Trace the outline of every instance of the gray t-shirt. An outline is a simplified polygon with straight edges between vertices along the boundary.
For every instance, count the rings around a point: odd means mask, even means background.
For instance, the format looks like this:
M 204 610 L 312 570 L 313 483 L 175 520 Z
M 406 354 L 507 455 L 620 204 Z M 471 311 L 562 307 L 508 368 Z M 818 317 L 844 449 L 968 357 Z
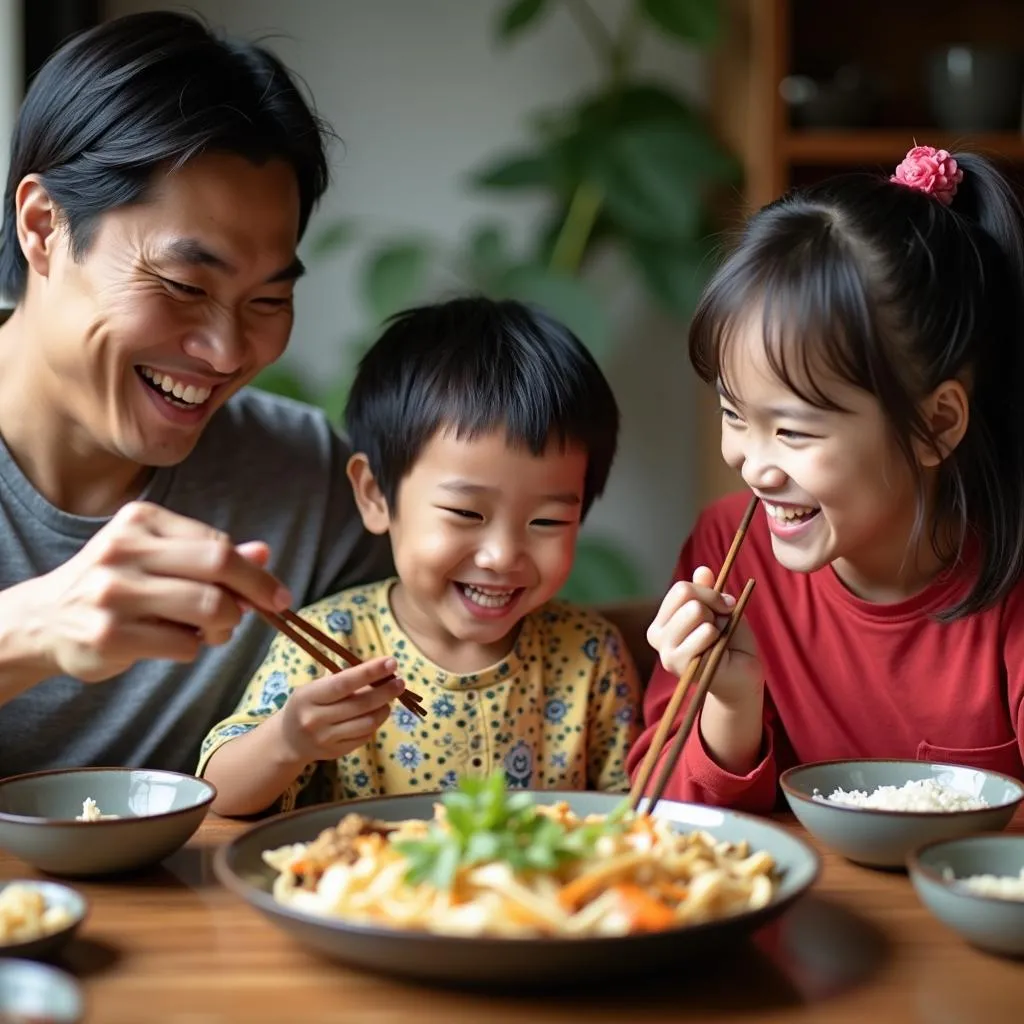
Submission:
M 156 470 L 141 498 L 226 531 L 236 542 L 261 539 L 271 547 L 270 569 L 290 588 L 297 608 L 360 582 L 383 578 L 392 571 L 389 545 L 362 529 L 345 472 L 350 449 L 318 410 L 255 390 L 242 390 L 215 414 L 191 455 L 177 467 Z M 147 766 L 194 772 L 201 741 L 210 727 L 230 713 L 269 646 L 272 630 L 249 612 L 226 645 L 203 649 L 196 662 L 184 665 L 162 660 L 142 662 L 107 682 L 85 685 L 69 677 L 52 677 L 0 707 L 0 776 L 56 767 L 91 765 Z M 76 554 L 107 520 L 70 515 L 54 507 L 35 490 L 0 441 L 0 589 L 49 572 Z

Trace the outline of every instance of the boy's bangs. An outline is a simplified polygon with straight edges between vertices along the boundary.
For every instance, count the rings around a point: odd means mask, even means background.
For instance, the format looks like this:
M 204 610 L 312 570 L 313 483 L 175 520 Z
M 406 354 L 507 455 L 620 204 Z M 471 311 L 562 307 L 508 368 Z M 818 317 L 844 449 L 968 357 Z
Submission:
M 691 326 L 690 349 L 693 365 L 704 382 L 715 384 L 731 402 L 736 398 L 730 381 L 731 349 L 758 321 L 768 366 L 782 384 L 809 405 L 828 411 L 848 412 L 834 397 L 834 383 L 844 382 L 866 390 L 873 390 L 872 355 L 879 345 L 865 290 L 853 263 L 834 250 L 829 253 L 816 252 L 812 263 L 806 251 L 768 264 L 767 270 L 758 274 L 750 264 L 734 266 L 727 262 L 708 290 Z

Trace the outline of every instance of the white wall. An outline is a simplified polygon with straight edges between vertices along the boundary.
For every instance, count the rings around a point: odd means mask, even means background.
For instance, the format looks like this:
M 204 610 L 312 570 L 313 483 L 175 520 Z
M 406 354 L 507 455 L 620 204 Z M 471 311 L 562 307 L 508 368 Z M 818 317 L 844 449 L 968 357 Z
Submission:
M 526 137 L 525 115 L 575 95 L 595 81 L 595 60 L 562 8 L 514 45 L 498 50 L 491 43 L 493 16 L 504 4 L 492 0 L 195 0 L 187 6 L 216 26 L 249 37 L 274 34 L 268 43 L 307 82 L 320 110 L 345 142 L 335 153 L 335 183 L 312 228 L 334 216 L 355 216 L 381 231 L 419 229 L 454 240 L 467 223 L 484 215 L 501 217 L 522 230 L 539 211 L 532 202 L 483 199 L 463 189 L 463 173 Z M 624 427 L 621 449 L 609 490 L 590 517 L 587 530 L 611 533 L 635 555 L 654 594 L 667 578 L 679 546 L 694 517 L 695 463 L 689 409 L 694 384 L 685 355 L 685 331 L 652 313 L 633 288 L 613 288 L 618 329 L 616 350 L 604 361 L 623 409 Z M 355 259 L 347 256 L 313 267 L 300 286 L 297 321 L 290 354 L 312 365 L 334 367 L 340 340 L 366 324 L 358 306 L 353 273 Z M 644 43 L 644 66 L 677 82 L 698 98 L 704 90 L 704 68 L 697 58 L 654 38 Z M 107 16 L 174 5 L 127 0 L 107 0 Z M 623 8 L 622 0 L 594 0 L 593 7 L 613 25 Z

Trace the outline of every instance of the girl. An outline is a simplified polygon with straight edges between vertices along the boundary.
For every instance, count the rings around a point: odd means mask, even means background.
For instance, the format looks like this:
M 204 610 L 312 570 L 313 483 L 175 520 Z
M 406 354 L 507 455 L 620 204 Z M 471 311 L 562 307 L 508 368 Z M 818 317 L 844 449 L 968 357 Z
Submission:
M 754 576 L 758 587 L 715 680 L 666 796 L 761 811 L 774 807 L 778 773 L 796 763 L 837 758 L 874 757 L 936 759 L 995 769 L 1022 778 L 1024 667 L 1024 379 L 1024 217 L 1009 184 L 981 157 L 915 146 L 891 177 L 841 176 L 780 199 L 753 216 L 734 255 L 718 270 L 699 304 L 690 335 L 691 358 L 701 378 L 717 385 L 722 411 L 722 453 L 762 502 L 731 575 L 734 588 Z M 702 514 L 678 561 L 674 582 L 647 633 L 661 660 L 645 696 L 645 731 L 629 756 L 636 772 L 678 679 L 691 659 L 710 648 L 734 599 L 711 589 L 749 496 L 723 498 Z

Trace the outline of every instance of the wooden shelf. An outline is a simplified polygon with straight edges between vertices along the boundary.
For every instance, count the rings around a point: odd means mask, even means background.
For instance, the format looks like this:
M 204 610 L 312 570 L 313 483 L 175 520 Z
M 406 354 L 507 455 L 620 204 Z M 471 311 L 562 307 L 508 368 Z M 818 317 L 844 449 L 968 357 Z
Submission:
M 951 133 L 932 128 L 887 130 L 804 130 L 787 132 L 781 139 L 782 157 L 792 166 L 836 166 L 869 163 L 897 163 L 915 142 L 951 150 L 964 149 L 1013 161 L 1024 161 L 1024 135 L 1016 132 L 996 133 Z
M 835 173 L 862 169 L 890 175 L 914 143 L 940 148 L 976 152 L 1002 163 L 1024 195 L 1024 134 L 1017 130 L 1001 132 L 950 132 L 927 126 L 933 118 L 927 71 L 932 53 L 956 45 L 992 49 L 1024 50 L 1024 0 L 913 0 L 859 0 L 851 5 L 818 0 L 718 0 L 726 20 L 726 32 L 712 62 L 711 112 L 718 137 L 743 162 L 743 190 L 724 196 L 719 213 L 722 229 L 732 232 L 747 216 L 795 187 L 812 185 Z M 876 93 L 875 116 L 896 128 L 822 129 L 790 125 L 790 111 L 779 92 L 779 83 L 794 73 L 828 82 L 844 66 L 859 67 Z M 702 437 L 699 488 L 702 503 L 736 488 L 735 474 L 726 470 L 719 453 L 720 415 L 710 390 L 696 407 L 697 436 Z

